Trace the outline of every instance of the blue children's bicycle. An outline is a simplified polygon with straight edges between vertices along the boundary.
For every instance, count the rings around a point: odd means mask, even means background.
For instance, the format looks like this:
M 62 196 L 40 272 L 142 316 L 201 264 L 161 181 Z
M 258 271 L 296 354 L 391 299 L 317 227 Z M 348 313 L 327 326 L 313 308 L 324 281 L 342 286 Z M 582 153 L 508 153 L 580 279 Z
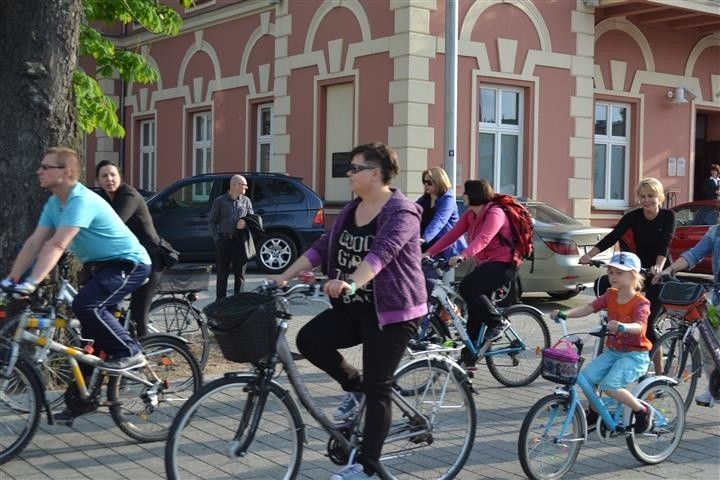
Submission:
M 632 455 L 644 464 L 655 464 L 664 461 L 675 451 L 682 437 L 685 424 L 685 411 L 683 399 L 674 388 L 676 380 L 664 376 L 648 377 L 632 389 L 632 393 L 649 409 L 649 427 L 642 433 L 636 433 L 633 428 L 633 419 L 631 409 L 607 397 L 601 398 L 594 387 L 579 370 L 582 364 L 582 343 L 576 336 L 567 334 L 566 322 L 560 319 L 564 337 L 553 348 L 543 350 L 542 377 L 560 383 L 553 394 L 540 399 L 529 411 L 523 422 L 518 441 L 519 460 L 526 475 L 531 479 L 559 479 L 571 469 L 590 430 L 586 418 L 576 386 L 584 393 L 593 409 L 599 413 L 599 419 L 594 427 L 600 441 L 606 443 L 618 438 L 625 438 Z

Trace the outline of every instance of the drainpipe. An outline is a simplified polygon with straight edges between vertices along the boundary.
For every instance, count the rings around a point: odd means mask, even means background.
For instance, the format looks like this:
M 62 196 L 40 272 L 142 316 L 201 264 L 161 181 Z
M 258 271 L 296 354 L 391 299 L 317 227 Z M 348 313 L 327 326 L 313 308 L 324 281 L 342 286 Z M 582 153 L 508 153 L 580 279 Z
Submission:
M 126 83 L 124 79 L 120 78 L 119 117 L 120 125 L 125 129 L 125 105 L 126 87 Z M 125 159 L 125 135 L 120 138 L 119 147 L 119 158 L 118 160 L 120 173 L 121 171 L 124 177 L 127 173 L 124 171 Z M 127 24 L 123 23 L 121 37 L 124 38 L 127 36 Z

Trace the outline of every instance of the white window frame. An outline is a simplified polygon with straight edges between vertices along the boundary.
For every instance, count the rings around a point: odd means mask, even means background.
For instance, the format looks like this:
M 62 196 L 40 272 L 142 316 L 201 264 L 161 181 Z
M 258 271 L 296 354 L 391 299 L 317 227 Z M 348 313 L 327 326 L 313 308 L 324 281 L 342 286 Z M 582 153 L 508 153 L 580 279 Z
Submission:
M 149 119 L 140 121 L 140 149 L 139 188 L 154 192 L 156 188 L 156 154 L 155 150 L 156 144 L 156 128 L 155 119 Z M 151 132 L 151 139 L 146 138 L 145 131 L 145 125 L 148 125 Z M 146 169 L 148 173 L 148 178 L 144 178 Z M 146 161 L 149 161 L 149 165 L 145 165 Z
M 213 128 L 212 121 L 212 116 L 210 111 L 206 111 L 193 114 L 192 119 L 192 169 L 193 175 L 203 174 L 212 172 L 212 132 Z M 199 192 L 194 190 L 193 193 L 194 200 L 200 200 L 209 198 L 210 192 Z M 198 118 L 202 119 L 200 126 L 200 132 L 198 132 Z M 202 152 L 203 158 L 198 158 L 198 151 Z M 200 168 L 197 167 L 200 163 Z
M 267 172 L 271 171 L 271 167 L 270 163 L 273 157 L 273 137 L 272 133 L 273 111 L 273 103 L 268 103 L 266 104 L 260 104 L 257 106 L 256 129 L 257 133 L 256 152 L 256 169 L 260 172 Z M 270 130 L 268 134 L 263 134 L 262 129 L 262 117 L 264 112 L 269 112 L 270 118 Z M 269 150 L 268 165 L 264 170 L 263 168 L 261 154 L 262 146 L 269 145 Z
M 605 135 L 594 134 L 593 153 L 593 181 L 591 194 L 593 207 L 603 209 L 626 209 L 630 204 L 630 190 L 629 179 L 630 167 L 629 163 L 630 155 L 631 109 L 631 105 L 622 103 L 606 101 L 596 101 L 594 106 L 593 131 L 596 125 L 595 112 L 597 107 L 603 107 L 607 109 Z M 612 171 L 612 155 L 613 147 L 624 147 L 624 151 L 623 192 L 623 199 L 614 199 L 610 198 L 611 179 L 617 176 L 617 172 Z M 596 145 L 605 145 L 605 163 L 606 167 L 603 198 L 595 198 L 594 183 L 596 161 L 594 152 Z M 624 135 L 613 135 L 612 128 L 612 108 L 626 109 Z
M 480 179 L 481 165 L 481 152 L 480 143 L 482 134 L 493 134 L 495 139 L 493 149 L 494 161 L 492 178 L 487 178 L 496 191 L 516 195 L 522 195 L 523 180 L 524 136 L 524 89 L 493 85 L 480 85 L 478 92 L 478 103 L 477 107 L 478 117 L 478 137 L 477 174 Z M 516 177 L 513 191 L 504 191 L 500 181 L 502 164 L 501 151 L 501 137 L 504 135 L 516 136 L 517 140 Z M 502 92 L 510 92 L 517 95 L 518 125 L 503 124 L 501 120 L 502 104 Z M 495 90 L 495 122 L 483 122 L 481 108 L 482 90 Z

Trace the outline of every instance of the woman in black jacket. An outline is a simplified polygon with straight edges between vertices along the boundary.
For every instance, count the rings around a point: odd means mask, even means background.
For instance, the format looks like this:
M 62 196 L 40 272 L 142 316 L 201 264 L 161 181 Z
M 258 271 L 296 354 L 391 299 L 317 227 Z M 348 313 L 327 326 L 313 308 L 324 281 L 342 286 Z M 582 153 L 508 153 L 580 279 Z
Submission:
M 155 292 L 165 267 L 164 263 L 157 253 L 157 248 L 160 238 L 155 228 L 145 200 L 137 190 L 123 182 L 116 163 L 103 159 L 96 167 L 96 179 L 102 189 L 99 195 L 108 201 L 118 215 L 146 249 L 152 261 L 152 271 L 147 283 L 143 285 L 132 294 L 129 308 L 131 316 L 136 325 L 136 333 L 139 338 L 147 334 L 147 316 Z
M 669 254 L 669 248 L 675 229 L 675 216 L 673 211 L 661 207 L 665 200 L 664 190 L 660 181 L 654 178 L 645 178 L 639 182 L 636 192 L 639 200 L 640 207 L 625 214 L 611 232 L 602 239 L 586 254 L 579 258 L 579 264 L 587 264 L 592 257 L 620 242 L 624 244 L 623 249 L 634 253 L 640 258 L 642 267 L 648 270 L 650 279 L 645 279 L 645 295 L 652 305 L 648 320 L 647 337 L 654 344 L 657 339 L 654 324 L 663 307 L 659 299 L 660 285 L 655 285 L 650 282 L 651 277 L 665 269 Z M 599 294 L 603 294 L 609 284 L 601 278 Z M 657 372 L 661 370 L 661 360 L 659 357 L 653 360 Z

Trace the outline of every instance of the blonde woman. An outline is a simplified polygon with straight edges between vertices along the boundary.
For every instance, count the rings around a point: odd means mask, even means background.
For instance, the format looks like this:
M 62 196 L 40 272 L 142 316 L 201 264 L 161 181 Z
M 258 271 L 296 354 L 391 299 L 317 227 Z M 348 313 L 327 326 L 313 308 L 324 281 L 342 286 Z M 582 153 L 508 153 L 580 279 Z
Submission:
M 642 267 L 648 270 L 651 277 L 660 272 L 665 268 L 669 254 L 669 246 L 675 230 L 675 216 L 673 211 L 661 207 L 665 200 L 664 190 L 660 181 L 654 178 L 645 178 L 639 182 L 636 192 L 639 200 L 640 207 L 625 214 L 611 232 L 602 239 L 586 254 L 579 259 L 579 264 L 587 264 L 593 256 L 611 247 L 617 242 L 622 240 L 625 244 L 623 248 L 633 252 L 640 258 Z M 647 281 L 645 294 L 651 305 L 647 333 L 648 338 L 654 343 L 657 339 L 654 326 L 656 318 L 662 312 L 662 304 L 659 299 L 660 286 Z M 658 355 L 653 361 L 657 372 L 661 367 L 661 360 Z M 600 282 L 599 294 L 601 295 L 606 288 L 606 280 Z M 629 233 L 633 239 L 628 238 Z
M 459 216 L 455 195 L 447 173 L 440 167 L 432 167 L 423 172 L 422 179 L 424 194 L 416 201 L 423 209 L 421 221 L 421 236 L 422 250 L 425 251 L 441 238 L 457 223 Z M 465 240 L 461 237 L 440 253 L 445 260 L 457 255 L 466 248 Z

